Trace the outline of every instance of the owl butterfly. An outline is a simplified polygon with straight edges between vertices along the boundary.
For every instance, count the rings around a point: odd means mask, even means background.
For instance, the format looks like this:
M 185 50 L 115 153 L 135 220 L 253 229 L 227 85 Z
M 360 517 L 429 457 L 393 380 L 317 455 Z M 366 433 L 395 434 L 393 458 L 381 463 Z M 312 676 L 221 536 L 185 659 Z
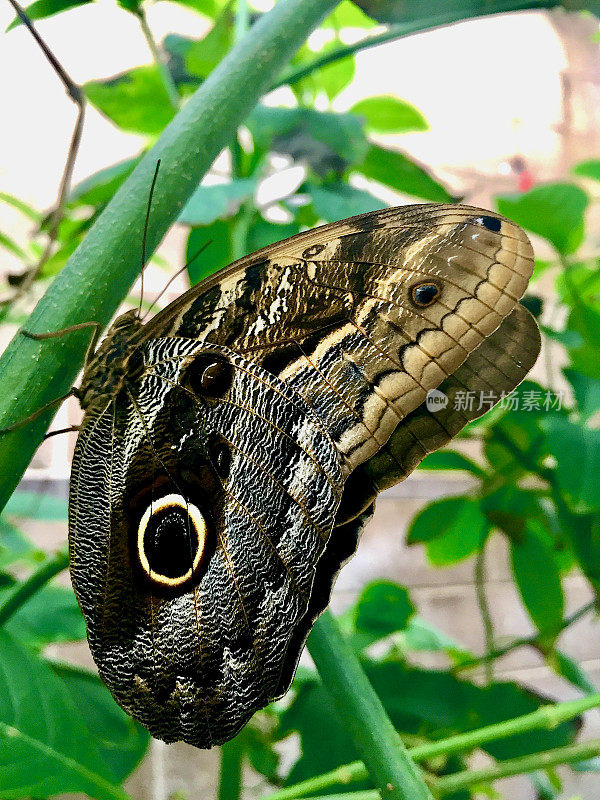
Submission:
M 465 206 L 417 205 L 378 211 L 307 231 L 242 259 L 191 289 L 145 324 L 131 311 L 116 320 L 85 372 L 80 393 L 85 414 L 76 447 L 71 480 L 69 536 L 72 582 L 87 622 L 90 647 L 102 677 L 120 705 L 159 738 L 208 748 L 234 736 L 256 710 L 287 692 L 309 630 L 328 602 L 337 571 L 353 551 L 379 491 L 405 478 L 427 454 L 440 447 L 522 380 L 537 358 L 540 344 L 536 322 L 519 302 L 533 269 L 532 249 L 526 235 L 511 222 L 492 213 Z M 465 390 L 487 399 L 464 411 L 453 399 Z M 427 393 L 437 388 L 449 398 L 445 407 L 428 408 Z

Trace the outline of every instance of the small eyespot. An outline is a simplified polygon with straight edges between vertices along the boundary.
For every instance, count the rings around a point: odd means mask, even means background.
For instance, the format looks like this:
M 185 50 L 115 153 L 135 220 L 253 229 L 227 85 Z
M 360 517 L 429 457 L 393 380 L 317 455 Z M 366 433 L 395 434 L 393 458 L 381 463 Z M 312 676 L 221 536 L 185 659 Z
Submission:
M 483 216 L 477 217 L 474 221 L 475 223 L 484 227 L 488 230 L 492 232 L 499 232 L 501 229 L 501 220 L 495 217 L 484 215 Z
M 427 307 L 433 304 L 440 296 L 441 290 L 438 284 L 431 282 L 423 282 L 413 286 L 410 291 L 411 299 L 414 305 L 421 308 Z
M 227 392 L 233 379 L 233 368 L 229 362 L 221 357 L 208 354 L 201 354 L 192 361 L 188 371 L 188 379 L 192 389 L 198 394 L 213 397 L 221 397 Z
M 302 254 L 302 258 L 308 259 L 312 258 L 320 254 L 325 248 L 325 244 L 315 244 L 305 249 Z
M 197 507 L 179 494 L 168 494 L 157 500 L 152 501 L 143 514 L 138 527 L 137 544 L 137 551 L 139 562 L 146 577 L 163 588 L 174 589 L 187 583 L 197 571 L 202 562 L 207 548 L 208 532 L 205 518 Z

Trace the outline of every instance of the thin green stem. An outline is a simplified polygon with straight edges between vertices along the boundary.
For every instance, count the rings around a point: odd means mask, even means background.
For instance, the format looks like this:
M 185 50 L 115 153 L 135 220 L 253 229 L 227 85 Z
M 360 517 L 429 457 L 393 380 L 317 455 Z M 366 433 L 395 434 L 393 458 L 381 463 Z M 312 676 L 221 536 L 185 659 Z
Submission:
M 159 159 L 161 166 L 154 194 L 147 240 L 147 254 L 151 255 L 223 147 L 227 146 L 252 108 L 313 29 L 337 4 L 337 0 L 280 0 L 256 22 L 241 41 L 236 44 L 189 99 L 112 198 L 26 322 L 26 330 L 37 333 L 57 331 L 82 322 L 95 321 L 102 328 L 108 323 L 139 273 L 141 265 L 141 242 L 149 188 Z M 0 430 L 24 419 L 50 400 L 64 395 L 70 389 L 83 361 L 89 337 L 82 331 L 41 343 L 17 334 L 0 358 Z M 26 427 L 0 436 L 0 510 L 14 489 L 53 417 L 51 410 Z
M 13 590 L 0 606 L 0 627 L 4 626 L 9 619 L 37 592 L 48 582 L 68 566 L 68 554 L 66 550 L 61 550 L 41 564 L 27 579 Z
M 479 657 L 462 662 L 454 667 L 452 672 L 457 673 L 467 669 L 472 669 L 482 665 L 489 661 L 494 661 L 520 647 L 527 646 L 538 647 L 543 636 L 538 632 L 531 635 L 515 639 L 503 646 L 495 648 Z M 584 605 L 568 616 L 564 618 L 559 630 L 559 632 L 564 630 L 586 614 L 595 609 L 597 601 L 593 600 Z
M 244 736 L 243 733 L 232 739 L 221 746 L 221 756 L 220 775 L 218 795 L 218 800 L 239 800 L 241 795 L 242 781 L 242 771 L 244 755 Z
M 588 710 L 600 707 L 600 693 L 575 700 L 541 707 L 535 711 L 525 715 L 434 742 L 430 742 L 410 749 L 408 753 L 412 760 L 419 763 L 441 756 L 447 756 L 455 753 L 472 750 L 488 742 L 495 741 L 514 735 L 540 729 L 553 730 L 557 725 L 579 716 Z M 342 766 L 271 794 L 263 800 L 293 800 L 328 789 L 338 784 L 348 784 L 364 780 L 369 777 L 363 762 L 357 761 Z
M 477 553 L 474 569 L 474 582 L 477 602 L 484 630 L 485 651 L 486 655 L 493 651 L 494 647 L 494 634 L 493 623 L 486 592 L 485 581 L 485 550 L 486 542 L 483 541 Z M 493 660 L 486 658 L 484 663 L 485 675 L 485 679 L 488 684 L 492 684 L 494 677 Z
M 469 771 L 464 771 L 437 779 L 434 785 L 434 794 L 439 797 L 461 791 L 470 787 L 492 782 L 504 778 L 548 768 L 554 766 L 580 761 L 600 755 L 600 739 L 594 739 L 586 742 L 526 756 L 501 762 L 484 769 Z
M 158 70 L 163 84 L 173 108 L 178 110 L 180 105 L 180 96 L 174 81 L 158 45 L 155 40 L 148 24 L 146 15 L 141 3 L 136 10 L 135 13 L 139 20 L 141 29 L 151 52 L 153 59 Z
M 249 13 L 248 0 L 237 0 L 234 24 L 234 41 L 237 42 L 246 34 L 249 28 Z
M 384 800 L 431 800 L 432 796 L 415 764 L 410 758 L 373 688 L 369 682 L 354 652 L 343 637 L 335 620 L 327 610 L 316 623 L 308 639 L 308 648 L 324 685 L 332 696 L 341 719 L 361 756 L 371 778 Z
M 316 71 L 332 63 L 353 55 L 363 50 L 385 43 L 436 28 L 446 26 L 466 19 L 482 16 L 487 16 L 519 10 L 554 7 L 560 3 L 535 0 L 531 2 L 518 2 L 518 0 L 506 0 L 502 2 L 495 2 L 492 8 L 484 6 L 476 13 L 472 6 L 467 4 L 463 10 L 454 8 L 449 12 L 390 25 L 388 29 L 380 33 L 371 35 L 360 41 L 349 45 L 344 45 L 316 58 L 308 64 L 303 65 L 295 69 L 289 69 L 278 78 L 272 86 L 272 89 L 296 83 Z

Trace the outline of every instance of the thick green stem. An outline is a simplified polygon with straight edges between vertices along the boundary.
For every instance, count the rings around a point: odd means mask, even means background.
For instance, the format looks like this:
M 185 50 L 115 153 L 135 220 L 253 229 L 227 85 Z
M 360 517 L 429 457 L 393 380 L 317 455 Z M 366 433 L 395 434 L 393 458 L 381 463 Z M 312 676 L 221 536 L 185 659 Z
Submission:
M 434 742 L 427 743 L 410 749 L 408 753 L 412 760 L 419 763 L 438 757 L 475 749 L 483 744 L 534 730 L 545 729 L 551 730 L 561 723 L 574 718 L 591 709 L 600 707 L 600 693 L 583 698 L 554 705 L 544 706 L 529 714 Z M 338 784 L 348 784 L 364 780 L 369 777 L 363 762 L 357 761 L 339 767 L 329 772 L 306 780 L 271 794 L 264 800 L 293 800 L 327 789 Z
M 162 161 L 152 204 L 146 251 L 152 253 L 222 148 L 230 144 L 236 130 L 306 37 L 335 6 L 338 0 L 279 0 L 271 11 L 263 16 L 232 49 L 175 117 L 110 202 L 39 303 L 25 326 L 33 332 L 56 331 L 91 319 L 105 327 L 139 273 L 142 233 L 149 190 L 158 159 Z M 17 334 L 0 359 L 0 429 L 25 418 L 52 399 L 64 395 L 71 386 L 83 360 L 89 335 L 80 332 L 41 342 Z M 0 436 L 0 510 L 13 491 L 43 436 L 52 415 L 49 411 L 30 425 Z
M 220 775 L 218 795 L 218 800 L 239 800 L 241 795 L 242 779 L 242 773 L 244 750 L 244 737 L 243 733 L 221 746 L 221 758 Z
M 68 554 L 66 550 L 61 550 L 41 564 L 35 572 L 13 590 L 0 606 L 0 627 L 4 626 L 9 619 L 44 585 L 68 566 Z
M 384 800 L 432 800 L 432 796 L 415 764 L 410 758 L 398 734 L 394 729 L 377 695 L 368 680 L 355 654 L 343 637 L 331 613 L 327 610 L 316 623 L 308 640 L 308 648 L 323 683 L 333 698 L 339 715 L 361 756 L 371 778 Z

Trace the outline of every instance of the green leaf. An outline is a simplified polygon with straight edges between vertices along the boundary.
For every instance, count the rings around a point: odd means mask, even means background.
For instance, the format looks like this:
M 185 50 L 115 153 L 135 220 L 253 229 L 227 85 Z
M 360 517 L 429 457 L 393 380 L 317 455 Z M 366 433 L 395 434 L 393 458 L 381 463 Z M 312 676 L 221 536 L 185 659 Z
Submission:
M 190 8 L 207 17 L 214 19 L 217 15 L 221 13 L 225 0 L 171 0 L 178 4 Z
M 442 184 L 438 182 L 421 166 L 416 163 L 401 152 L 394 151 L 375 145 L 370 145 L 365 157 L 361 164 L 354 167 L 366 177 L 375 180 L 400 192 L 434 202 L 452 203 L 454 199 Z
M 392 582 L 382 580 L 370 583 L 363 590 L 356 604 L 354 620 L 356 629 L 362 632 L 373 634 L 380 638 L 405 628 L 406 624 L 415 611 L 407 589 Z
M 356 67 L 354 58 L 351 55 L 342 59 L 338 59 L 330 64 L 323 67 L 313 73 L 312 76 L 317 88 L 323 89 L 330 101 L 334 99 L 347 86 L 351 83 L 355 75 Z M 337 48 L 340 44 L 338 40 L 334 40 L 326 45 L 319 53 L 321 55 Z
M 264 150 L 272 148 L 277 152 L 289 154 L 295 159 L 307 161 L 317 173 L 322 174 L 332 171 L 342 172 L 346 165 L 363 160 L 368 150 L 368 144 L 360 120 L 353 115 L 321 112 L 308 108 L 283 108 L 258 105 L 248 117 L 246 123 L 251 132 L 257 146 Z
M 80 641 L 86 639 L 86 630 L 84 620 L 72 590 L 57 585 L 47 585 L 34 594 L 8 621 L 5 628 L 11 635 L 33 648 L 40 649 L 49 644 L 60 642 Z M 1 591 L 0 596 L 0 604 L 5 600 L 6 591 Z
M 216 220 L 235 215 L 241 203 L 253 196 L 256 186 L 256 180 L 252 178 L 243 178 L 234 180 L 228 183 L 205 186 L 199 186 L 181 211 L 178 222 L 194 226 L 207 226 Z
M 27 257 L 25 251 L 19 246 L 15 240 L 0 231 L 0 246 L 17 257 L 23 261 L 25 261 Z
M 0 631 L 0 668 L 3 690 L 0 694 L 0 796 L 6 800 L 18 800 L 24 797 L 43 797 L 70 792 L 83 792 L 98 800 L 126 800 L 127 796 L 121 787 L 112 783 L 112 776 L 100 756 L 94 740 L 89 734 L 69 694 L 61 681 L 42 660 L 4 631 Z
M 0 570 L 4 570 L 7 568 L 23 562 L 29 565 L 35 565 L 43 561 L 46 553 L 33 545 L 25 535 L 17 528 L 4 518 L 0 518 Z
M 266 220 L 259 216 L 256 219 L 252 224 L 248 232 L 248 252 L 250 253 L 269 245 L 283 240 L 292 236 L 300 232 L 300 226 L 295 222 L 280 224 L 273 223 Z
M 0 201 L 4 202 L 17 210 L 32 221 L 38 223 L 43 216 L 30 205 L 8 193 L 0 191 Z
M 590 582 L 596 594 L 600 599 L 600 513 L 579 515 L 572 513 L 559 498 L 558 505 L 562 532 L 567 536 L 572 546 L 581 569 Z
M 391 96 L 382 95 L 370 97 L 360 101 L 351 108 L 349 113 L 364 118 L 367 130 L 376 133 L 395 133 L 413 131 L 423 131 L 428 129 L 428 125 L 424 117 L 414 106 L 398 98 Z
M 600 429 L 589 428 L 578 422 L 574 422 L 555 415 L 550 415 L 539 423 L 545 432 L 549 449 L 556 459 L 555 473 L 560 486 L 566 495 L 573 510 L 581 512 L 600 509 L 600 485 L 597 479 L 597 469 L 600 462 Z
M 67 202 L 71 205 L 83 205 L 100 206 L 105 204 L 113 195 L 116 190 L 129 175 L 142 158 L 136 157 L 116 163 L 98 171 L 76 185 L 69 194 Z
M 546 659 L 557 674 L 563 677 L 572 684 L 586 694 L 594 694 L 598 692 L 598 688 L 588 676 L 580 665 L 573 659 L 565 653 L 559 650 L 553 650 Z
M 525 536 L 519 541 L 511 540 L 511 556 L 514 578 L 525 606 L 532 620 L 542 635 L 556 635 L 562 626 L 564 601 L 560 577 L 552 548 L 536 521 L 528 521 L 525 528 Z
M 430 453 L 421 463 L 418 469 L 425 470 L 461 470 L 469 472 L 478 477 L 483 477 L 486 473 L 479 465 L 459 452 L 447 450 L 441 450 Z
M 340 182 L 340 183 L 306 187 L 312 199 L 314 209 L 319 218 L 328 222 L 332 222 L 383 208 L 387 205 L 368 192 Z
M 10 516 L 31 518 L 41 520 L 49 521 L 66 520 L 68 516 L 68 505 L 66 499 L 55 497 L 47 493 L 27 491 L 16 491 L 7 503 L 3 513 Z
M 84 83 L 83 89 L 90 102 L 121 129 L 125 131 L 150 135 L 158 135 L 172 119 L 175 113 L 158 69 L 154 66 L 142 66 L 120 74 L 109 80 Z
M 38 20 L 47 18 L 57 14 L 88 3 L 93 0 L 35 0 L 37 1 L 24 8 L 30 20 Z M 15 17 L 6 30 L 7 32 L 17 26 L 22 24 L 19 18 Z
M 207 77 L 227 53 L 233 44 L 233 33 L 234 19 L 233 6 L 230 1 L 225 7 L 206 36 L 202 39 L 192 43 L 185 55 L 185 65 L 188 71 L 193 75 L 203 79 Z
M 459 496 L 444 499 L 428 505 L 414 517 L 408 531 L 407 544 L 427 542 L 427 554 L 431 563 L 437 566 L 447 565 L 465 559 L 479 549 L 490 530 L 488 522 L 477 501 L 467 496 Z
M 587 194 L 580 187 L 567 183 L 553 183 L 536 187 L 524 194 L 497 197 L 497 206 L 500 213 L 508 217 L 518 224 L 547 240 L 563 255 L 568 255 L 574 252 L 583 241 L 585 229 L 584 215 L 589 201 Z
M 232 262 L 231 235 L 231 221 L 216 220 L 211 226 L 194 228 L 190 233 L 187 244 L 186 253 L 187 270 L 190 282 L 192 286 Z M 190 262 L 193 257 L 208 241 L 208 245 L 194 261 Z
M 563 373 L 571 385 L 574 393 L 578 411 L 584 420 L 588 419 L 600 409 L 600 378 L 592 378 L 576 370 L 569 368 L 564 368 Z
M 122 782 L 138 764 L 147 750 L 150 738 L 146 730 L 128 715 L 118 706 L 105 686 L 95 674 L 83 669 L 65 664 L 50 663 L 51 670 L 60 679 L 76 707 L 92 738 L 113 781 L 117 784 Z
M 596 159 L 592 159 L 590 160 L 584 161 L 577 164 L 572 168 L 572 173 L 576 175 L 589 178 L 595 180 L 600 181 L 600 160 Z
M 408 621 L 401 637 L 406 649 L 414 651 L 444 652 L 456 662 L 459 663 L 464 660 L 472 658 L 472 654 L 456 641 L 427 621 L 417 615 L 413 615 Z

